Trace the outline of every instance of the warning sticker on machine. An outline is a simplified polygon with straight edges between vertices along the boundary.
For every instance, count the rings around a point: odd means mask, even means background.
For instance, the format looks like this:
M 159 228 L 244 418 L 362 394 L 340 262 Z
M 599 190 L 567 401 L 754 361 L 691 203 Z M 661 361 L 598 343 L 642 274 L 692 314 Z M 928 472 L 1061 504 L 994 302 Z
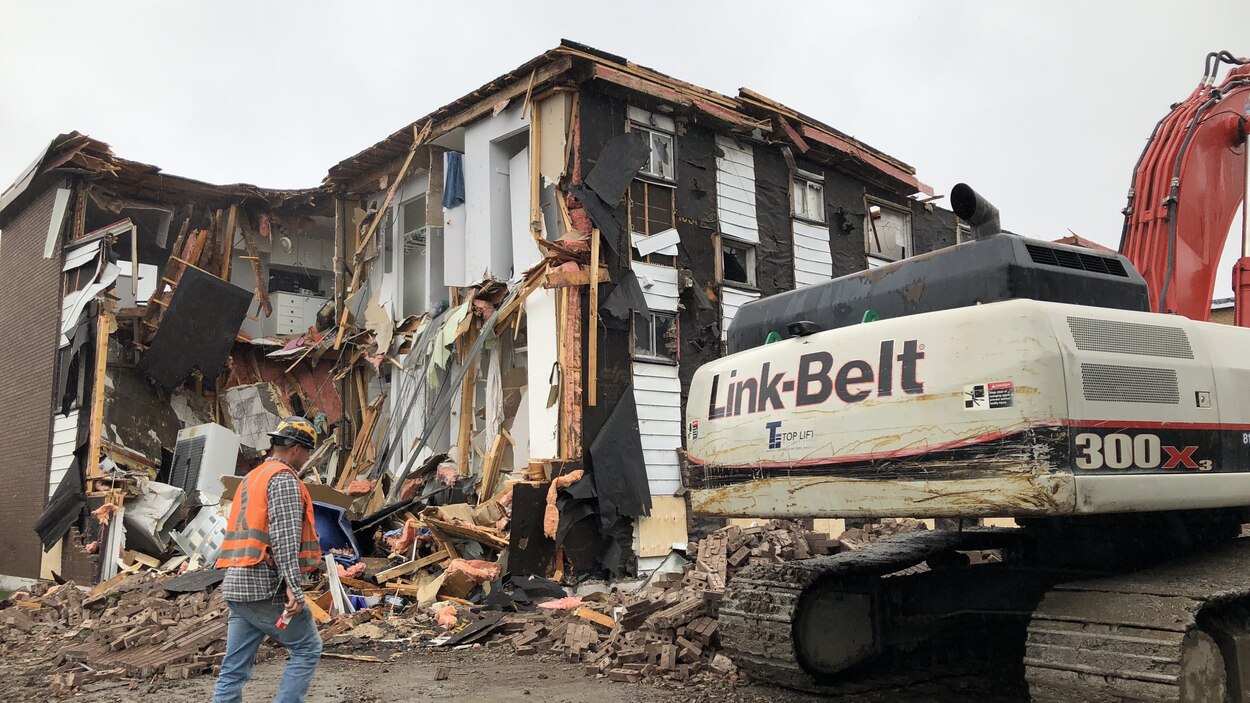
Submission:
M 1012 407 L 1014 403 L 1014 383 L 1009 381 L 1000 381 L 964 386 L 964 409 L 974 411 Z

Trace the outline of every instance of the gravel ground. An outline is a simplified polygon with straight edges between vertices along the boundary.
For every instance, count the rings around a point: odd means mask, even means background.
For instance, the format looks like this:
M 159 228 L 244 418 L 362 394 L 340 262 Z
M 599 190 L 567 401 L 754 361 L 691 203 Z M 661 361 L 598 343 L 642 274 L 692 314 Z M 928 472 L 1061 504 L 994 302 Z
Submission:
M 483 647 L 457 651 L 417 648 L 391 653 L 375 650 L 367 653 L 390 661 L 383 664 L 324 658 L 314 680 L 307 703 L 376 703 L 440 701 L 501 701 L 569 703 L 640 703 L 725 701 L 731 703 L 893 703 L 931 701 L 937 703 L 976 701 L 980 703 L 1014 703 L 1023 699 L 1009 686 L 981 677 L 954 677 L 844 696 L 816 697 L 778 688 L 750 685 L 734 686 L 724 679 L 688 682 L 620 683 L 585 675 L 582 667 L 550 657 L 521 657 L 499 647 Z M 204 703 L 211 699 L 213 678 L 206 676 L 188 680 L 121 681 L 90 684 L 71 698 L 86 703 Z M 12 669 L 19 661 L 0 662 L 0 701 L 49 701 L 45 681 L 36 675 L 16 675 Z M 286 659 L 282 652 L 270 651 L 263 655 L 244 697 L 245 703 L 271 702 Z M 435 680 L 440 666 L 449 669 L 447 680 Z

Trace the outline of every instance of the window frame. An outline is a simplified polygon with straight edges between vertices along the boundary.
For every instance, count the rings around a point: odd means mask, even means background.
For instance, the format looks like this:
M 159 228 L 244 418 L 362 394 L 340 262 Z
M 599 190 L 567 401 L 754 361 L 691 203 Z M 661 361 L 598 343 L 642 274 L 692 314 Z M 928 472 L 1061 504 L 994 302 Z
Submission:
M 642 123 L 635 119 L 631 119 L 628 123 L 630 133 L 640 131 L 647 134 L 649 153 L 648 160 L 639 171 L 638 175 L 646 179 L 665 184 L 676 184 L 676 167 L 677 161 L 676 152 L 677 142 L 675 133 L 658 127 Z M 669 144 L 669 165 L 673 172 L 666 176 L 651 169 L 651 162 L 655 155 L 655 139 L 658 135 L 667 139 Z
M 742 241 L 721 235 L 719 252 L 721 259 L 720 273 L 722 285 L 751 290 L 758 290 L 758 248 L 756 244 Z M 747 272 L 748 282 L 743 282 L 730 279 L 726 277 L 724 267 L 725 248 L 737 249 L 746 252 L 748 261 Z
M 675 329 L 678 324 L 677 313 L 660 310 L 648 310 L 649 340 L 652 350 L 641 350 L 638 346 L 638 319 L 644 314 L 635 310 L 631 316 L 631 358 L 635 361 L 671 365 L 677 365 L 679 361 L 679 354 L 675 351 L 669 356 L 658 353 L 654 349 L 667 350 L 662 336 L 657 338 L 654 320 L 658 317 L 666 318 L 669 322 L 668 329 Z
M 425 241 L 414 243 L 414 246 L 427 246 L 429 225 L 428 220 L 428 202 L 427 193 L 420 193 L 398 204 L 399 219 L 399 248 L 408 253 L 408 245 L 407 238 L 409 234 L 415 232 L 426 231 Z M 419 228 L 409 229 L 406 214 L 408 205 L 420 199 L 423 203 L 421 210 L 423 214 L 423 223 Z
M 676 228 L 677 220 L 675 195 L 676 186 L 657 182 L 644 178 L 634 178 L 626 192 L 628 226 L 631 237 L 637 235 L 645 238 L 668 230 Z M 654 189 L 662 189 L 668 196 L 670 220 L 668 224 L 653 232 L 639 232 L 634 227 L 634 208 L 639 206 L 643 208 L 642 220 L 645 229 L 651 230 L 652 221 L 649 216 L 651 195 Z M 645 256 L 641 255 L 634 250 L 631 242 L 631 260 L 652 264 L 672 267 L 676 267 L 676 257 L 657 253 Z M 640 204 L 634 199 L 634 183 L 640 184 L 643 190 L 644 202 Z
M 793 218 L 813 224 L 827 226 L 828 219 L 824 202 L 824 178 L 801 170 L 791 176 L 791 213 Z M 799 184 L 803 184 L 803 192 L 806 197 L 813 186 L 820 190 L 816 215 L 807 213 L 808 198 L 804 197 L 804 209 L 801 213 L 798 208 Z
M 865 205 L 863 226 L 864 230 L 863 241 L 865 256 L 870 261 L 874 260 L 883 264 L 903 260 L 914 255 L 914 235 L 911 210 L 882 199 L 866 196 L 864 200 Z M 870 226 L 872 222 L 871 212 L 873 207 L 877 207 L 884 211 L 889 210 L 905 216 L 905 220 L 907 236 L 907 242 L 900 257 L 896 258 L 891 258 L 881 253 L 874 253 L 870 247 Z

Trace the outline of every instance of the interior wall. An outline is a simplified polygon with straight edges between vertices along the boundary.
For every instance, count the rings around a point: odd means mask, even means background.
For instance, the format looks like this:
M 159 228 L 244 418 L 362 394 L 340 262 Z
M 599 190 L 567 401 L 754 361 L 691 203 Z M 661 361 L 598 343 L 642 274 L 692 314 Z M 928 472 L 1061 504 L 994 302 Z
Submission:
M 526 139 L 510 140 L 528 130 L 528 117 L 521 118 L 522 101 L 517 102 L 497 115 L 480 119 L 465 128 L 464 176 L 465 180 L 466 233 L 462 279 L 469 285 L 489 276 L 509 278 L 512 266 L 511 200 L 509 162 L 524 146 Z

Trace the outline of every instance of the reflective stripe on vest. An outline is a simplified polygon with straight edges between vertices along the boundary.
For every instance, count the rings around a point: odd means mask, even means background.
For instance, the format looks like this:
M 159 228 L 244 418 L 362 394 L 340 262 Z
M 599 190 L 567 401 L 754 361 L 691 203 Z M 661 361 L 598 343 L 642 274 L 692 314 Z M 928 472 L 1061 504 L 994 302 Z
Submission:
M 272 565 L 270 536 L 268 532 L 268 513 L 267 494 L 269 483 L 277 474 L 285 471 L 295 475 L 291 467 L 278 460 L 270 459 L 252 471 L 241 483 L 232 505 L 220 553 L 216 564 L 217 568 L 251 566 L 264 562 Z M 322 563 L 311 498 L 304 484 L 297 479 L 303 511 L 298 559 L 298 566 L 302 572 L 316 571 Z M 252 501 L 254 492 L 260 492 L 261 498 Z

